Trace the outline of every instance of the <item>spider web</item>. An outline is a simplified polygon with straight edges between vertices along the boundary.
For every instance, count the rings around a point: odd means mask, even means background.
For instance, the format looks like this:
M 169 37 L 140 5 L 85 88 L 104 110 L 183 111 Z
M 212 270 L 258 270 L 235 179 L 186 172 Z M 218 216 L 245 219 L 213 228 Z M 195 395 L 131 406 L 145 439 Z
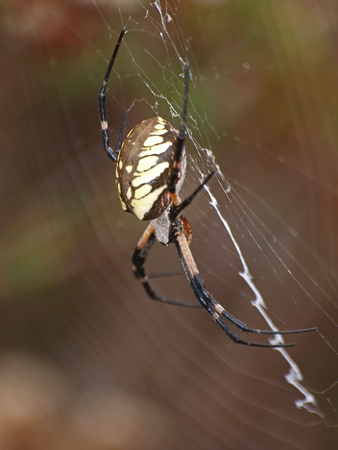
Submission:
M 232 267 L 247 286 L 239 288 L 247 291 L 248 304 L 257 308 L 267 324 L 271 329 L 278 330 L 272 318 L 260 288 L 252 274 L 254 263 L 247 256 L 243 241 L 250 240 L 258 247 L 258 252 L 263 253 L 267 263 L 276 278 L 275 282 L 283 285 L 286 295 L 292 298 L 291 306 L 297 307 L 297 299 L 284 279 L 285 275 L 302 291 L 305 302 L 314 303 L 318 309 L 323 309 L 314 292 L 321 295 L 328 303 L 333 303 L 332 299 L 312 273 L 295 260 L 291 252 L 276 235 L 267 228 L 249 204 L 252 199 L 266 210 L 266 214 L 276 219 L 287 234 L 304 246 L 310 257 L 315 261 L 318 256 L 315 250 L 302 241 L 295 229 L 261 198 L 250 192 L 246 185 L 223 174 L 211 149 L 202 145 L 212 140 L 211 134 L 215 135 L 218 141 L 222 142 L 220 134 L 225 135 L 228 147 L 235 139 L 240 145 L 252 147 L 271 158 L 277 160 L 277 164 L 288 166 L 287 170 L 296 171 L 301 178 L 309 178 L 312 183 L 323 184 L 324 189 L 331 191 L 330 183 L 315 179 L 316 175 L 310 170 L 284 160 L 283 155 L 277 154 L 263 145 L 248 143 L 240 137 L 230 135 L 224 130 L 216 131 L 206 110 L 200 105 L 201 112 L 194 101 L 194 92 L 192 92 L 189 105 L 189 114 L 188 135 L 196 153 L 189 153 L 190 166 L 198 180 L 189 183 L 196 186 L 213 169 L 217 168 L 217 181 L 223 193 L 216 197 L 211 186 L 205 187 L 208 195 L 199 211 L 203 216 L 198 218 L 203 228 L 203 238 L 208 241 L 210 232 L 210 215 L 215 213 L 220 240 L 231 239 L 226 249 L 238 261 Z M 134 21 L 132 15 L 122 18 L 122 23 L 130 33 L 142 33 L 150 34 L 152 38 L 162 40 L 162 55 L 156 56 L 146 47 L 136 56 L 129 44 L 125 44 L 136 70 L 135 74 L 152 94 L 153 99 L 138 99 L 133 101 L 129 109 L 134 108 L 136 102 L 145 102 L 155 114 L 162 114 L 166 107 L 178 127 L 181 114 L 183 85 L 183 70 L 185 62 L 189 61 L 192 66 L 191 92 L 197 89 L 196 85 L 203 76 L 196 68 L 197 64 L 196 57 L 191 49 L 192 38 L 180 14 L 179 4 L 170 5 L 165 2 L 155 1 L 149 5 L 139 4 L 145 15 L 144 19 Z M 319 409 L 316 397 L 302 384 L 303 376 L 299 367 L 286 349 L 276 349 L 291 367 L 284 378 L 298 390 L 302 397 L 296 400 L 295 405 L 323 418 L 325 414 Z M 265 25 L 267 39 L 277 38 L 278 30 L 273 30 L 275 10 L 264 7 L 258 10 Z M 162 90 L 154 82 L 150 72 L 156 68 L 162 73 L 164 81 L 172 92 L 170 97 L 164 96 Z M 213 83 L 215 78 L 220 78 L 220 68 L 214 60 L 213 70 L 216 74 L 203 82 Z M 309 321 L 307 326 L 314 326 L 313 318 L 304 311 L 304 315 Z M 249 64 L 243 61 L 243 71 L 250 70 Z M 218 243 L 216 243 L 210 246 L 212 254 Z M 302 275 L 304 281 L 298 281 L 298 273 Z M 249 194 L 246 201 L 241 192 Z M 331 346 L 334 355 L 333 342 L 326 341 Z M 288 268 L 292 261 L 293 269 Z M 281 48 L 280 53 L 287 50 Z M 221 143 L 220 147 L 227 148 Z M 178 67 L 176 74 L 174 67 Z M 225 233 L 227 238 L 221 236 Z
M 314 2 L 306 12 L 303 5 L 287 1 L 280 5 L 273 2 L 216 2 L 188 5 L 175 1 L 136 2 L 116 5 L 92 0 L 87 7 L 100 26 L 100 38 L 97 42 L 82 25 L 73 23 L 52 1 L 46 12 L 81 44 L 85 54 L 68 70 L 48 39 L 46 45 L 53 82 L 52 92 L 59 100 L 62 119 L 55 121 L 55 141 L 50 137 L 43 153 L 35 154 L 41 146 L 32 132 L 34 171 L 39 182 L 32 190 L 30 206 L 41 201 L 47 218 L 42 227 L 28 234 L 31 248 L 51 247 L 45 278 L 32 293 L 34 309 L 47 298 L 44 324 L 34 328 L 39 319 L 30 319 L 28 349 L 52 359 L 87 394 L 82 405 L 91 405 L 90 391 L 98 385 L 102 410 L 111 411 L 103 399 L 113 390 L 112 404 L 128 418 L 137 412 L 145 416 L 144 428 L 153 447 L 157 437 L 165 448 L 253 448 L 322 448 L 332 441 L 331 429 L 337 425 L 336 409 L 337 391 L 335 232 L 333 206 L 336 202 L 334 139 L 330 97 L 323 85 L 335 87 L 330 77 L 318 66 L 328 67 L 331 39 L 330 3 Z M 212 169 L 218 173 L 185 213 L 193 229 L 192 251 L 207 288 L 228 311 L 252 327 L 278 330 L 318 326 L 318 332 L 284 337 L 284 342 L 296 342 L 294 349 L 253 349 L 233 345 L 203 311 L 152 304 L 131 277 L 130 256 L 146 225 L 121 210 L 115 191 L 114 169 L 100 148 L 96 96 L 116 39 L 123 26 L 127 30 L 108 85 L 107 107 L 112 144 L 116 142 L 124 111 L 128 111 L 126 132 L 145 118 L 160 115 L 179 128 L 183 99 L 185 62 L 189 61 L 191 73 L 186 146 L 188 157 L 188 172 L 181 196 L 189 195 Z M 156 246 L 147 263 L 156 292 L 183 302 L 195 301 L 180 270 L 175 249 Z M 85 90 L 89 91 L 88 117 L 77 106 Z M 8 236 L 3 255 L 9 255 L 12 241 Z M 14 315 L 25 316 L 25 308 L 20 304 Z M 156 433 L 147 426 L 148 413 Z M 47 309 L 53 311 L 54 319 L 47 319 Z M 49 125 L 57 115 L 48 113 Z M 56 136 L 64 128 L 64 140 Z M 117 402 L 115 391 L 124 397 Z

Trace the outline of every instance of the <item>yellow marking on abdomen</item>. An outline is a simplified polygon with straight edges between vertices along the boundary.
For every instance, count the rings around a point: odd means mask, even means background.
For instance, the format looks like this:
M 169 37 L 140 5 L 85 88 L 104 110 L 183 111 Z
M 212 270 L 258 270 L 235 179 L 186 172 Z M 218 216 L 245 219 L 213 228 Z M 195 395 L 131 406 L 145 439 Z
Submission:
M 152 167 L 155 166 L 158 160 L 158 156 L 143 156 L 145 157 L 141 158 L 137 166 L 137 172 L 141 172 L 146 171 Z
M 144 156 L 160 154 L 165 152 L 172 144 L 170 141 L 168 141 L 161 144 L 158 144 L 148 148 L 144 148 L 139 154 L 140 157 Z
M 135 190 L 134 196 L 136 200 L 138 200 L 150 193 L 152 189 L 152 186 L 148 184 L 146 184 L 136 189 Z
M 133 207 L 133 211 L 136 216 L 141 220 L 143 219 L 144 215 L 150 211 L 155 202 L 163 191 L 167 188 L 167 185 L 164 185 L 156 189 L 141 199 L 135 199 L 131 201 L 131 206 Z
M 155 128 L 157 127 L 153 127 L 156 129 L 150 134 L 154 136 L 156 135 L 159 136 L 164 134 L 168 132 L 167 131 L 164 126 L 160 126 L 162 127 L 158 129 Z
M 163 138 L 160 136 L 150 136 L 144 141 L 143 146 L 146 147 L 151 147 L 155 145 L 160 144 L 162 141 L 163 143 Z
M 135 173 L 135 177 L 132 181 L 132 186 L 137 187 L 143 184 L 146 184 L 154 180 L 160 176 L 169 166 L 169 163 L 170 162 L 166 161 L 159 164 L 158 164 L 151 169 L 148 170 L 140 173 L 141 174 Z
M 132 190 L 130 186 L 129 186 L 127 190 L 126 195 L 127 199 L 130 200 L 132 195 Z

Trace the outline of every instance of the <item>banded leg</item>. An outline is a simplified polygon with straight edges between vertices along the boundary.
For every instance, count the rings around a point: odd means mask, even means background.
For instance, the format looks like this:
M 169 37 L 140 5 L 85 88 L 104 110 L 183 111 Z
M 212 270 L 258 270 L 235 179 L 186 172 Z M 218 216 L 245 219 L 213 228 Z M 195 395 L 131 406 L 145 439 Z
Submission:
M 178 135 L 176 151 L 175 160 L 173 164 L 173 174 L 169 183 L 168 188 L 173 200 L 174 205 L 177 206 L 180 204 L 180 200 L 176 192 L 176 186 L 179 179 L 180 173 L 182 173 L 180 165 L 182 160 L 182 156 L 185 138 L 186 126 L 186 121 L 188 101 L 189 95 L 188 97 L 189 81 L 190 71 L 188 63 L 186 64 L 185 71 L 185 85 L 183 106 L 181 127 Z
M 138 243 L 133 255 L 132 260 L 132 268 L 135 276 L 142 284 L 146 292 L 150 299 L 164 303 L 180 306 L 200 308 L 199 304 L 184 303 L 162 297 L 156 294 L 150 285 L 144 267 L 145 262 L 148 255 L 156 239 L 154 232 L 154 227 L 151 222 L 146 229 Z
M 114 162 L 116 163 L 117 158 L 119 150 L 119 146 L 115 151 L 109 145 L 109 133 L 105 102 L 106 98 L 106 88 L 111 71 L 123 38 L 125 31 L 126 30 L 122 30 L 120 34 L 116 45 L 111 59 L 106 72 L 102 85 L 100 89 L 98 97 L 101 126 L 102 133 L 103 145 L 108 157 Z M 124 129 L 125 115 L 124 117 L 122 126 Z M 120 134 L 119 142 L 121 146 L 121 132 Z
M 314 331 L 316 328 L 276 331 L 270 330 L 263 330 L 247 327 L 247 325 L 233 316 L 225 310 L 223 306 L 217 302 L 211 294 L 206 290 L 204 282 L 200 275 L 197 267 L 184 234 L 182 232 L 181 218 L 178 218 L 173 226 L 175 235 L 174 240 L 184 271 L 191 287 L 197 299 L 204 308 L 211 314 L 213 318 L 228 336 L 236 343 L 249 346 L 277 348 L 282 347 L 291 347 L 295 345 L 294 343 L 284 344 L 266 344 L 255 342 L 250 342 L 242 339 L 236 334 L 226 325 L 225 320 L 229 321 L 242 331 L 257 334 L 272 335 L 291 334 Z

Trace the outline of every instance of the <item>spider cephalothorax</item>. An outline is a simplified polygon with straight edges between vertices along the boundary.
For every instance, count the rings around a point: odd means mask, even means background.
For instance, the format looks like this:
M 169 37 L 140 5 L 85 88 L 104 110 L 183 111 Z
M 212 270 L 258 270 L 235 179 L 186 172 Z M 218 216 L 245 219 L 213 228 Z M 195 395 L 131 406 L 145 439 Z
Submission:
M 123 209 L 134 214 L 141 220 L 151 221 L 139 241 L 132 258 L 132 265 L 135 276 L 140 280 L 148 296 L 153 300 L 174 304 L 182 304 L 157 295 L 150 285 L 143 266 L 155 240 L 163 244 L 175 243 L 183 268 L 191 288 L 199 303 L 213 318 L 228 336 L 236 343 L 259 347 L 289 347 L 295 344 L 284 344 L 281 336 L 278 344 L 269 344 L 245 341 L 230 329 L 229 324 L 233 324 L 243 332 L 268 335 L 292 334 L 316 330 L 313 328 L 282 331 L 278 330 L 260 330 L 249 327 L 226 311 L 206 289 L 189 247 L 191 242 L 191 229 L 189 223 L 181 214 L 214 174 L 213 172 L 199 185 L 192 194 L 182 202 L 178 195 L 184 180 L 186 169 L 186 157 L 184 147 L 190 70 L 188 65 L 185 66 L 185 84 L 181 127 L 179 131 L 172 127 L 169 122 L 159 117 L 148 119 L 135 126 L 123 140 L 126 117 L 125 112 L 116 150 L 109 147 L 109 133 L 105 107 L 106 87 L 114 62 L 125 32 L 121 31 L 99 93 L 99 104 L 103 142 L 104 148 L 108 156 L 116 165 L 116 181 L 118 193 Z

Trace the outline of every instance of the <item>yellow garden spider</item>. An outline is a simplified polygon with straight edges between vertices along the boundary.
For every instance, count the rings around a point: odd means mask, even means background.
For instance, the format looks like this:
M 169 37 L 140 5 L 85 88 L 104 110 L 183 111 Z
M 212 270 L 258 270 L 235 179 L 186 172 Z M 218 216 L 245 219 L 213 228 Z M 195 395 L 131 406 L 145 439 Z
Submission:
M 143 265 L 156 239 L 164 246 L 174 242 L 185 273 L 191 288 L 199 303 L 213 318 L 234 343 L 259 347 L 291 347 L 294 343 L 265 344 L 243 340 L 228 327 L 227 322 L 231 323 L 242 331 L 256 334 L 275 335 L 300 333 L 317 330 L 313 328 L 282 331 L 260 330 L 249 327 L 226 311 L 206 289 L 189 247 L 191 242 L 191 229 L 188 222 L 181 214 L 215 173 L 210 174 L 189 197 L 182 201 L 179 196 L 186 172 L 186 156 L 184 146 L 188 98 L 188 90 L 190 70 L 187 64 L 185 68 L 185 86 L 181 127 L 178 132 L 165 120 L 160 117 L 146 119 L 132 129 L 123 141 L 123 137 L 126 120 L 126 112 L 124 115 L 116 149 L 109 147 L 109 132 L 105 106 L 107 82 L 124 35 L 123 29 L 119 37 L 105 75 L 98 97 L 104 150 L 108 156 L 116 165 L 116 186 L 123 210 L 133 213 L 141 220 L 151 221 L 138 243 L 132 258 L 132 265 L 135 276 L 142 284 L 148 296 L 153 300 L 174 304 L 178 303 L 160 296 L 155 293 L 150 285 Z

